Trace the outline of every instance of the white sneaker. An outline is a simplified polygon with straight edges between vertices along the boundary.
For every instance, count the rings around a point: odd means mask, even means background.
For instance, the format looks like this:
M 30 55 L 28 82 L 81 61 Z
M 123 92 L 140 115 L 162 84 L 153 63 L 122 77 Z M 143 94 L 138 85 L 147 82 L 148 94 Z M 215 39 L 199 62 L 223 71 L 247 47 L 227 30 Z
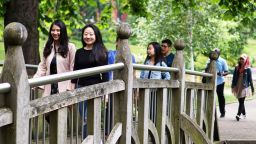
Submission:
M 243 119 L 246 119 L 246 115 L 242 115 Z

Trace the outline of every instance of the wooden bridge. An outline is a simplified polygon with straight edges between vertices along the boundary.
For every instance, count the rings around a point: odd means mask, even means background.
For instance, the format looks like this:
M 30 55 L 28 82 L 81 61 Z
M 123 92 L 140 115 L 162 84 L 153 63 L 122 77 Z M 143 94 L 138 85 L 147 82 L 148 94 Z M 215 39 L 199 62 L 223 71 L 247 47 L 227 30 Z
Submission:
M 18 23 L 11 23 L 5 28 L 4 35 L 5 41 L 8 46 L 6 57 L 2 71 L 0 85 L 0 144 L 18 144 L 41 143 L 59 144 L 74 143 L 81 143 L 85 144 L 89 143 L 100 144 L 100 143 L 113 144 L 117 143 L 124 144 L 146 144 L 151 143 L 160 144 L 185 144 L 211 144 L 219 141 L 218 122 L 216 118 L 215 101 L 216 77 L 215 64 L 216 54 L 212 53 L 210 57 L 212 59 L 208 73 L 185 70 L 183 51 L 185 44 L 179 39 L 175 43 L 176 52 L 172 67 L 170 68 L 132 64 L 128 41 L 131 31 L 127 24 L 120 25 L 117 30 L 118 37 L 121 38 L 120 44 L 117 50 L 117 63 L 112 65 L 98 67 L 77 71 L 31 79 L 28 78 L 25 65 L 21 46 L 26 39 L 27 35 L 26 27 Z M 114 71 L 114 80 L 80 88 L 74 90 L 43 97 L 36 97 L 32 98 L 32 88 L 54 82 L 83 77 L 98 73 L 106 72 L 109 71 Z M 132 72 L 136 69 L 147 69 L 152 70 L 167 71 L 171 73 L 171 80 L 149 80 L 135 79 Z M 102 102 L 106 95 L 112 95 L 111 105 L 113 114 L 111 122 L 110 133 L 102 132 L 107 122 L 102 115 L 102 109 L 105 109 L 105 102 Z M 88 108 L 87 121 L 87 129 L 88 135 L 85 139 L 81 136 L 83 132 L 83 121 L 79 115 L 76 108 L 79 102 L 87 101 Z M 44 126 L 42 136 L 32 135 L 41 128 L 35 127 L 34 123 L 39 123 L 40 118 L 46 126 L 43 116 L 48 113 L 50 116 L 50 122 L 48 128 Z M 206 83 L 194 82 L 187 79 L 186 75 L 204 76 L 208 78 Z M 149 119 L 149 114 L 152 113 L 150 104 L 152 93 L 154 93 L 155 102 L 154 111 L 154 119 Z M 139 96 L 134 97 L 134 91 L 139 92 Z

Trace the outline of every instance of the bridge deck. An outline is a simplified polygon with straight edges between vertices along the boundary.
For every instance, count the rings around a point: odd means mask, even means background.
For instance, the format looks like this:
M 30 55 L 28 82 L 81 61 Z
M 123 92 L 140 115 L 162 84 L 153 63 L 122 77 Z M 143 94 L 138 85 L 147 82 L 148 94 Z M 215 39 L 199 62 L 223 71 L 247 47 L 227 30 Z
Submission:
M 226 107 L 226 114 L 225 118 L 219 118 L 219 127 L 220 137 L 221 141 L 228 140 L 252 140 L 256 141 L 256 99 L 252 100 L 250 100 L 245 102 L 245 107 L 247 115 L 246 119 L 240 119 L 240 121 L 237 121 L 235 118 L 238 108 L 238 103 L 231 104 L 227 104 Z

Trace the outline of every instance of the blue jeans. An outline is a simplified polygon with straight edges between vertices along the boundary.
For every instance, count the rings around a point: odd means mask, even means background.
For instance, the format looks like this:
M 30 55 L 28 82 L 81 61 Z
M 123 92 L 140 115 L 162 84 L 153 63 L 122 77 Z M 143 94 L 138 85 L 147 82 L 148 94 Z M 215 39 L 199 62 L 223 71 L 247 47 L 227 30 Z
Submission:
M 85 101 L 81 102 L 79 102 L 79 113 L 81 117 L 84 117 L 82 118 L 84 122 L 83 129 L 83 139 L 87 137 L 87 102 Z M 80 88 L 84 86 L 81 85 L 76 85 L 76 88 Z

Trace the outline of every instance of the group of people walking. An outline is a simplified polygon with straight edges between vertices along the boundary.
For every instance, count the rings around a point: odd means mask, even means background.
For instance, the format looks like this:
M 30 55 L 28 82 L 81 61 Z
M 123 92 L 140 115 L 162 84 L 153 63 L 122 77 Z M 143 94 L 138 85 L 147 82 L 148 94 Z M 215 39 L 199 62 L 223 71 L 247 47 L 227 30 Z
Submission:
M 174 58 L 174 54 L 171 52 L 172 42 L 168 39 L 164 39 L 166 40 L 163 40 L 161 45 L 157 42 L 152 42 L 148 44 L 147 51 L 147 56 L 144 62 L 145 65 L 160 66 L 167 67 L 171 67 Z M 142 70 L 140 76 L 140 78 L 145 79 L 159 79 L 170 80 L 170 73 L 168 72 L 154 71 Z
M 51 24 L 47 41 L 44 48 L 42 60 L 34 77 L 38 77 L 71 71 L 101 66 L 109 64 L 109 61 L 113 61 L 114 58 L 110 58 L 109 55 L 113 52 L 108 52 L 103 42 L 101 33 L 97 26 L 93 24 L 88 24 L 82 29 L 81 40 L 83 47 L 77 50 L 74 44 L 70 43 L 68 38 L 66 25 L 60 20 L 56 20 Z M 254 91 L 251 73 L 249 59 L 244 53 L 239 59 L 238 64 L 235 68 L 232 83 L 232 91 L 239 101 L 239 107 L 236 119 L 239 120 L 241 114 L 246 115 L 244 104 L 245 97 L 251 95 Z M 155 42 L 149 43 L 147 49 L 147 56 L 144 62 L 145 65 L 171 67 L 175 55 L 171 52 L 172 44 L 171 40 L 165 38 L 161 43 Z M 108 73 L 103 73 L 90 76 L 51 84 L 40 87 L 44 89 L 43 96 L 54 94 L 81 87 L 108 81 L 112 76 Z M 225 109 L 224 86 L 225 82 L 223 77 L 228 74 L 228 67 L 226 61 L 219 56 L 216 61 L 217 72 L 217 91 L 219 102 L 220 113 L 221 113 L 220 117 L 225 117 Z M 169 72 L 151 71 L 143 70 L 140 75 L 140 78 L 145 79 L 161 79 L 168 80 L 171 78 Z M 83 114 L 86 122 L 86 101 L 79 108 L 80 114 Z M 215 49 L 215 50 L 220 56 L 220 49 Z M 249 86 L 251 86 L 251 91 L 249 90 Z M 85 130 L 85 136 L 87 135 Z M 134 56 L 133 61 L 135 62 Z M 86 123 L 85 128 L 86 130 Z
M 65 72 L 89 68 L 106 65 L 113 62 L 115 55 L 115 51 L 110 51 L 108 52 L 103 42 L 101 33 L 97 26 L 93 24 L 86 24 L 82 30 L 81 40 L 83 47 L 77 50 L 74 44 L 70 43 L 68 38 L 66 25 L 60 20 L 56 20 L 51 24 L 48 36 L 48 39 L 45 45 L 43 52 L 43 58 L 39 64 L 38 69 L 34 76 L 35 77 L 40 77 L 48 75 L 63 73 Z M 84 77 L 41 86 L 40 88 L 44 89 L 43 96 L 46 96 L 73 89 L 107 81 L 111 78 L 112 80 L 112 73 L 106 73 L 96 74 L 88 77 Z M 160 44 L 156 42 L 153 42 L 148 45 L 147 53 L 147 57 L 144 63 L 150 65 L 167 66 L 166 63 L 170 66 L 172 62 L 174 55 L 171 53 L 169 51 L 172 44 L 170 40 L 166 40 L 162 42 L 163 52 Z M 167 72 L 152 71 L 152 72 L 143 71 L 140 78 L 159 79 L 170 79 L 170 74 Z M 79 109 L 80 115 L 83 115 L 85 124 L 84 127 L 84 138 L 87 134 L 86 132 L 87 110 L 86 101 L 79 104 Z M 135 58 L 133 56 L 133 62 L 135 62 Z M 164 58 L 165 54 L 168 61 Z M 46 118 L 48 122 L 49 122 L 49 118 Z
M 48 41 L 47 41 L 43 51 L 43 56 L 42 60 L 39 64 L 38 69 L 34 77 L 38 77 L 71 71 L 95 67 L 109 64 L 108 63 L 108 55 L 107 50 L 103 43 L 101 34 L 99 30 L 96 26 L 92 24 L 88 24 L 82 29 L 82 33 L 81 40 L 83 47 L 77 50 L 74 44 L 70 43 L 67 34 L 67 30 L 65 24 L 60 20 L 56 20 L 51 24 L 49 32 Z M 108 73 L 100 73 L 102 74 L 97 74 L 87 77 L 80 78 L 51 84 L 40 87 L 44 89 L 43 96 L 54 94 L 81 87 L 99 83 L 107 81 L 109 76 Z M 84 127 L 84 138 L 87 134 L 86 128 L 87 110 L 86 101 L 79 104 L 79 109 L 80 115 L 83 115 L 85 124 Z
M 234 69 L 231 86 L 232 92 L 239 102 L 238 111 L 235 117 L 238 122 L 242 117 L 246 119 L 246 112 L 244 103 L 246 97 L 251 96 L 254 94 L 254 89 L 252 77 L 252 73 L 250 67 L 250 63 L 249 58 L 246 54 L 242 54 L 239 58 L 237 64 Z M 228 75 L 229 74 L 228 70 L 228 66 L 226 60 L 221 57 L 220 56 L 220 50 L 217 48 L 212 51 L 215 51 L 218 55 L 218 57 L 216 61 L 217 79 L 217 93 L 219 104 L 220 118 L 224 118 L 226 113 L 225 106 L 225 102 L 224 91 L 225 81 L 224 76 Z

